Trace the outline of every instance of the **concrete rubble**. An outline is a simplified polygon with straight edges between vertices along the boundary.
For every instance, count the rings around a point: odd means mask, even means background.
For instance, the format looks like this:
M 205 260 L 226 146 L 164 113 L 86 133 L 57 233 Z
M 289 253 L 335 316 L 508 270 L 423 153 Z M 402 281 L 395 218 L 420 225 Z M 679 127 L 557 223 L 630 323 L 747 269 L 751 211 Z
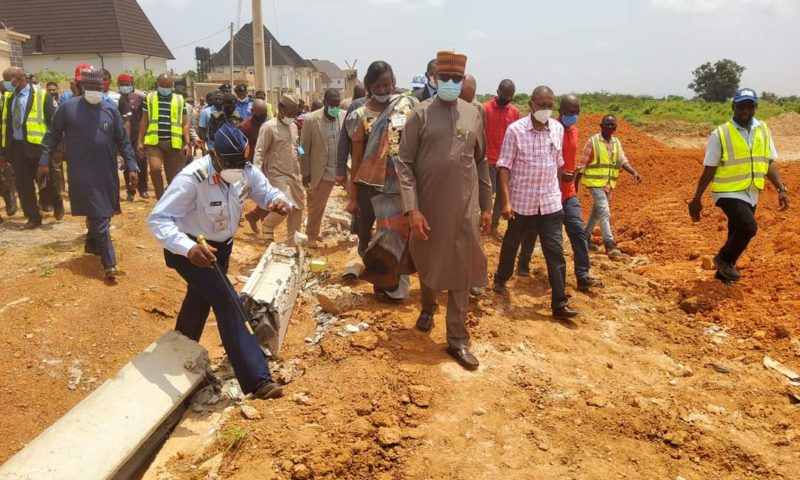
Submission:
M 278 357 L 289 324 L 293 308 L 305 274 L 305 257 L 303 249 L 273 243 L 269 247 L 248 279 L 240 293 L 246 311 L 250 316 L 250 323 L 267 357 Z
M 352 291 L 350 287 L 343 287 L 340 285 L 331 285 L 322 288 L 317 292 L 316 297 L 320 305 L 324 311 L 336 315 L 338 315 L 353 309 L 363 304 L 365 300 L 361 294 Z

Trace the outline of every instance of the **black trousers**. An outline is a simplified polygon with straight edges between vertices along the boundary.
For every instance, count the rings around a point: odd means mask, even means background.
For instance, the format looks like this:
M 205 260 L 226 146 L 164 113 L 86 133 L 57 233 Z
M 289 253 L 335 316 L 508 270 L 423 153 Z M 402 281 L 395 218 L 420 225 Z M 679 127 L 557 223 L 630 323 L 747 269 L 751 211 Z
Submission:
M 187 292 L 179 313 L 175 329 L 195 341 L 200 340 L 209 312 L 213 309 L 224 348 L 244 393 L 254 392 L 262 384 L 271 380 L 264 353 L 261 349 L 255 336 L 247 331 L 235 302 L 240 302 L 239 298 L 233 298 L 228 291 L 227 278 L 222 278 L 214 268 L 201 268 L 192 264 L 188 258 L 165 250 L 164 253 L 167 266 L 177 271 L 187 283 Z M 208 241 L 210 245 L 217 249 L 216 257 L 223 272 L 227 272 L 233 242 L 218 242 Z
M 504 236 L 501 249 L 498 267 L 495 277 L 495 282 L 505 283 L 512 276 L 515 258 L 521 242 L 524 236 L 532 231 L 536 232 L 541 240 L 541 244 L 548 272 L 548 278 L 551 289 L 551 306 L 553 310 L 566 306 L 567 302 L 565 281 L 566 275 L 566 261 L 563 248 L 563 239 L 562 230 L 564 211 L 560 211 L 544 215 L 523 215 L 515 213 L 513 218 L 508 221 L 508 227 Z
M 371 201 L 371 187 L 359 184 L 355 184 L 359 212 L 355 220 L 355 231 L 359 238 L 358 247 L 358 251 L 359 255 L 363 256 L 368 247 L 372 237 L 372 230 L 376 220 L 374 211 Z
M 11 139 L 8 145 L 8 156 L 15 173 L 15 184 L 24 215 L 30 219 L 42 219 L 36 193 L 36 174 L 38 167 L 39 158 L 29 157 L 26 152 L 25 142 Z M 50 205 L 64 205 L 60 193 L 60 184 L 57 180 L 53 167 L 51 173 L 47 178 L 45 187 L 41 189 L 40 195 L 44 203 Z
M 742 200 L 729 198 L 720 198 L 715 204 L 724 212 L 728 219 L 728 234 L 726 242 L 719 251 L 719 257 L 724 261 L 734 265 L 745 250 L 751 240 L 757 234 L 757 224 L 754 215 L 756 207 Z

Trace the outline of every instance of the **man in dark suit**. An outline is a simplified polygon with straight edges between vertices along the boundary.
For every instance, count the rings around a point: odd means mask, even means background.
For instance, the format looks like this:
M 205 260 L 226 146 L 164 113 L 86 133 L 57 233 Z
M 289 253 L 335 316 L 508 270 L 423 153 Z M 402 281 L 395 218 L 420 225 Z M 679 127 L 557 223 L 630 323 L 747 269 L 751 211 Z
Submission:
M 426 85 L 413 91 L 412 95 L 421 102 L 433 97 L 437 93 L 436 74 L 436 59 L 433 59 L 428 62 L 426 70 L 426 75 L 428 82 Z
M 55 108 L 50 96 L 37 85 L 27 84 L 24 70 L 18 67 L 11 67 L 2 72 L 6 92 L 14 92 L 4 99 L 1 128 L 2 156 L 10 162 L 16 174 L 15 183 L 24 214 L 28 219 L 23 229 L 35 229 L 43 223 L 37 200 L 35 185 L 38 165 L 42 152 L 42 143 L 51 123 Z M 55 169 L 50 169 L 50 174 L 42 178 L 40 185 L 40 195 L 45 202 L 53 206 L 54 216 L 58 221 L 64 216 L 64 207 L 60 192 L 60 186 L 53 173 Z

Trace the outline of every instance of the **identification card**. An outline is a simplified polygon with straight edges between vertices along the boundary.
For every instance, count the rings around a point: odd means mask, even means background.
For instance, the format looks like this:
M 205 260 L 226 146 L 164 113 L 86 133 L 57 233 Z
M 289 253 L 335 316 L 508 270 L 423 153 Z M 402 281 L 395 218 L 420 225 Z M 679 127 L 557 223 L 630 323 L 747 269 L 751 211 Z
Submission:
M 297 145 L 297 151 L 299 155 L 304 155 L 305 153 L 304 149 L 303 149 L 302 145 L 298 144 Z
M 406 123 L 406 116 L 402 114 L 396 113 L 391 116 L 392 127 L 396 130 L 401 131 L 404 127 Z
M 217 232 L 223 231 L 227 230 L 229 226 L 229 222 L 227 218 L 222 218 L 224 219 L 219 219 L 214 221 L 214 231 Z

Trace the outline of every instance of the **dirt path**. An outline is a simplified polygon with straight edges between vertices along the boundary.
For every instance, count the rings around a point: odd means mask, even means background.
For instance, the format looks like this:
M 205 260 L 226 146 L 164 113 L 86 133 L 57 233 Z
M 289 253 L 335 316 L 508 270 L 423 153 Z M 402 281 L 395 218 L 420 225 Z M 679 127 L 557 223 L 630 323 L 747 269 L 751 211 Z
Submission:
M 510 281 L 510 297 L 490 295 L 472 302 L 469 325 L 482 368 L 473 374 L 463 371 L 445 354 L 443 311 L 429 336 L 413 330 L 419 297 L 416 282 L 410 302 L 398 307 L 375 302 L 367 284 L 353 286 L 367 301 L 363 308 L 343 315 L 341 326 L 312 348 L 304 340 L 315 332 L 313 296 L 300 297 L 285 346 L 284 360 L 297 360 L 303 374 L 288 385 L 284 399 L 250 403 L 262 413 L 262 420 L 244 420 L 235 415 L 223 426 L 219 440 L 200 460 L 186 458 L 171 465 L 172 478 L 202 479 L 206 474 L 196 466 L 219 451 L 226 451 L 219 478 L 334 479 L 655 478 L 682 479 L 795 478 L 800 468 L 799 411 L 779 379 L 761 366 L 767 354 L 800 371 L 800 334 L 796 314 L 799 283 L 796 272 L 800 221 L 796 207 L 788 214 L 776 214 L 774 192 L 767 192 L 758 213 L 761 230 L 745 259 L 744 280 L 735 287 L 721 287 L 701 265 L 702 257 L 714 252 L 724 235 L 724 219 L 706 202 L 706 216 L 701 224 L 688 223 L 685 202 L 693 187 L 702 151 L 669 149 L 623 124 L 619 132 L 627 152 L 647 180 L 636 186 L 626 177 L 614 200 L 614 226 L 629 257 L 618 263 L 593 254 L 593 270 L 607 285 L 591 295 L 575 292 L 570 263 L 568 279 L 574 306 L 586 314 L 573 323 L 552 322 L 548 314 L 549 293 L 540 254 L 536 255 L 533 278 Z M 0 332 L 7 345 L 0 352 L 0 389 L 5 399 L 0 420 L 0 460 L 5 460 L 172 325 L 185 290 L 182 280 L 163 265 L 162 255 L 142 225 L 152 203 L 136 202 L 114 219 L 114 237 L 124 275 L 113 288 L 100 281 L 97 257 L 83 256 L 81 244 L 54 248 L 18 245 L 0 247 Z M 241 229 L 235 250 L 233 272 L 247 274 L 261 252 L 257 238 Z M 215 358 L 222 355 L 212 317 L 202 342 Z M 333 270 L 344 264 L 346 245 L 314 252 L 326 256 Z M 369 322 L 370 329 L 349 337 L 335 334 L 347 323 Z M 791 190 L 800 192 L 799 169 L 795 164 L 783 171 Z M 499 244 L 486 242 L 491 272 L 496 266 Z M 309 402 L 293 399 L 294 393 L 306 393 Z M 585 135 L 597 119 L 585 118 Z M 241 440 L 230 449 L 232 435 Z

